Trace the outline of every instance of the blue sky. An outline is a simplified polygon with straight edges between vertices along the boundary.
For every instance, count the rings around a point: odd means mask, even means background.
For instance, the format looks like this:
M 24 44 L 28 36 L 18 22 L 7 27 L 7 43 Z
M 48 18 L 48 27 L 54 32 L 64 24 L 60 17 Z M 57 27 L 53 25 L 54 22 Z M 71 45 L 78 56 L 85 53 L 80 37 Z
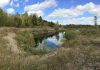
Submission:
M 49 21 L 53 21 L 55 22 L 59 21 L 59 24 L 88 24 L 92 25 L 94 24 L 93 21 L 93 16 L 96 16 L 94 15 L 98 16 L 98 24 L 100 24 L 100 0 L 0 0 L 0 7 L 5 11 L 10 14 L 16 14 L 17 12 L 21 14 L 25 12 L 28 12 L 29 15 L 32 14 L 36 13 L 38 16 L 42 16 L 45 19 Z

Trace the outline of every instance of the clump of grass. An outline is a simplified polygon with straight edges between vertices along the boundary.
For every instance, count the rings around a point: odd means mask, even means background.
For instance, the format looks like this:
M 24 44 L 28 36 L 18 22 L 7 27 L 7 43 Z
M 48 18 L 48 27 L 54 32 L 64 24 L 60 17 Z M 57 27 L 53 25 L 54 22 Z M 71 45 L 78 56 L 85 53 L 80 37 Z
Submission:
M 16 38 L 18 42 L 18 44 L 24 51 L 31 52 L 33 51 L 35 45 L 34 36 L 32 32 L 30 31 L 19 31 L 18 33 L 17 31 L 17 35 Z

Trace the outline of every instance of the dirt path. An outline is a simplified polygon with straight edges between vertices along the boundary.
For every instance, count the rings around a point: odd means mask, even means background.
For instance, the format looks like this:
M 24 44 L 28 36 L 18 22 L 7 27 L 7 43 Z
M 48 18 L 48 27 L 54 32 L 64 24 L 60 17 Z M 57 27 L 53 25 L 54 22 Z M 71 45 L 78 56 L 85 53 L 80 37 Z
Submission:
M 7 47 L 11 52 L 16 53 L 20 53 L 21 52 L 18 47 L 17 44 L 16 40 L 14 39 L 16 36 L 16 34 L 12 32 L 10 32 L 5 36 L 3 37 L 7 43 L 7 45 L 6 43 Z

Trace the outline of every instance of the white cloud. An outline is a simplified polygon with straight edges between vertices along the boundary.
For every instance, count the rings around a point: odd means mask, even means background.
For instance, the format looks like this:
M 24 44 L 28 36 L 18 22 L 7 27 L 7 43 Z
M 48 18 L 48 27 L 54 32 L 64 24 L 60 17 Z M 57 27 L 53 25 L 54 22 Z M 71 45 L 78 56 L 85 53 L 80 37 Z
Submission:
M 33 11 L 34 9 L 34 11 L 47 9 L 47 8 L 51 7 L 56 6 L 56 1 L 54 0 L 45 0 L 44 2 L 31 5 L 29 5 L 25 6 L 25 11 Z
M 92 17 L 83 17 L 79 18 L 75 18 L 69 19 L 67 21 L 68 24 L 75 24 L 76 25 L 81 24 L 88 25 L 86 24 L 93 25 L 94 23 L 94 18 Z
M 72 9 L 58 9 L 56 10 L 48 16 L 50 17 L 54 17 L 61 18 L 59 17 L 63 18 L 70 17 L 74 17 L 82 14 L 82 13 L 78 11 L 76 12 L 72 11 Z M 77 13 L 78 12 L 80 13 Z
M 35 13 L 33 14 L 37 14 L 37 16 L 43 16 L 45 14 L 41 11 L 29 11 L 28 13 L 29 15 Z
M 12 8 L 8 8 L 10 9 L 7 9 L 7 13 L 11 14 L 15 12 L 16 11 Z
M 89 3 L 88 3 L 84 5 L 78 5 L 77 7 L 69 9 L 57 9 L 53 11 L 50 15 L 47 16 L 50 17 L 54 17 L 65 18 L 76 17 L 82 15 L 86 12 L 88 12 L 94 14 L 98 16 L 100 16 L 100 11 L 99 13 L 100 9 L 100 5 L 95 5 L 95 4 L 91 2 Z
M 1 8 L 9 4 L 10 0 L 0 0 L 0 6 Z
M 33 10 L 33 14 L 35 12 L 40 12 L 41 10 L 42 14 L 44 10 L 51 7 L 55 7 L 57 5 L 55 0 L 45 0 L 45 1 L 41 3 L 37 3 L 32 5 L 29 5 L 25 6 L 24 10 L 28 12 L 31 12 L 31 14 Z
M 57 22 L 58 20 L 59 24 L 65 25 L 67 24 L 71 24 L 80 25 L 78 24 L 87 25 L 94 25 L 94 17 L 87 17 L 75 18 L 70 18 L 58 19 L 53 19 L 52 17 L 52 19 L 45 17 L 47 18 L 43 18 L 49 21 Z M 100 26 L 100 18 L 97 19 L 97 24 L 99 24 Z

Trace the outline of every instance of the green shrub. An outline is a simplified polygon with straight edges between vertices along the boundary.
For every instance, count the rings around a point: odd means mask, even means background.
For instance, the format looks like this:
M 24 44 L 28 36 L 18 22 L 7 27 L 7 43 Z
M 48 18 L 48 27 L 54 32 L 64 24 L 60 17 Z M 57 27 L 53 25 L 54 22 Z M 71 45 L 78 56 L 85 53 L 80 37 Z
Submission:
M 83 35 L 90 35 L 88 36 L 94 35 L 98 33 L 97 30 L 91 29 L 82 29 L 81 31 L 80 29 L 80 34 Z
M 66 31 L 64 36 L 66 39 L 66 40 L 70 41 L 68 40 L 72 40 L 76 38 L 76 33 L 73 31 Z
M 28 31 L 22 31 L 24 32 L 19 31 L 21 32 L 17 32 L 17 34 L 16 38 L 18 42 L 18 45 L 25 51 L 32 52 L 32 51 L 34 48 L 35 43 L 34 38 L 34 36 L 32 32 Z

